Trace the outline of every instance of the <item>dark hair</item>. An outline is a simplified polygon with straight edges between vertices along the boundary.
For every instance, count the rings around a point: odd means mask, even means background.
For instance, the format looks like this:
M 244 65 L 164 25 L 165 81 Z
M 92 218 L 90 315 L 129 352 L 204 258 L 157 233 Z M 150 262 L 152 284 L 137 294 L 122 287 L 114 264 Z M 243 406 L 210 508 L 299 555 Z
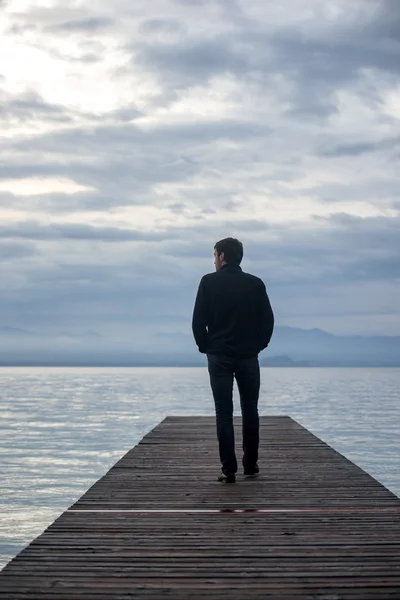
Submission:
M 243 256 L 243 244 L 238 240 L 234 238 L 226 238 L 219 241 L 215 244 L 214 248 L 219 256 L 223 252 L 227 263 L 235 264 L 239 265 L 241 263 Z

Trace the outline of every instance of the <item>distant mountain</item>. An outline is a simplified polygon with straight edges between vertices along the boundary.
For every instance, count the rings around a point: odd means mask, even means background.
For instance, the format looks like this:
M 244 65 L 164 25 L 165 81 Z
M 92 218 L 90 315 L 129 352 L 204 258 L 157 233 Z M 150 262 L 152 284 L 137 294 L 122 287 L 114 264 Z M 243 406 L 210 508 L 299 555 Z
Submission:
M 205 366 L 206 358 L 198 352 L 191 334 L 187 332 L 161 332 L 154 337 L 144 340 L 137 337 L 134 328 L 126 332 L 124 339 L 100 334 L 94 331 L 37 334 L 20 328 L 5 326 L 0 328 L 0 365 L 35 365 L 142 366 Z M 337 336 L 319 329 L 303 329 L 284 326 L 276 326 L 270 345 L 260 356 L 260 365 L 265 366 L 364 366 L 372 367 L 387 366 L 400 366 L 400 336 Z
M 325 366 L 400 366 L 400 336 L 337 336 L 318 329 L 307 330 L 282 326 L 277 326 L 268 349 L 268 355 L 278 356 L 286 355 L 295 361 L 307 361 L 311 364 Z
M 285 355 L 283 356 L 275 356 L 264 358 L 260 360 L 260 366 L 265 367 L 298 367 L 311 366 L 309 361 L 296 361 Z

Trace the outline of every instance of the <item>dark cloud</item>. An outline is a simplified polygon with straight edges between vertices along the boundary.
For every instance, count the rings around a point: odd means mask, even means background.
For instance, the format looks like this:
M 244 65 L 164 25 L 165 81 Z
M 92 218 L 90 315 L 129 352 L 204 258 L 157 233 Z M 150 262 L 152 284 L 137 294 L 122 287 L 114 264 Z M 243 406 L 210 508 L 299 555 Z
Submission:
M 166 256 L 190 258 L 200 265 L 206 261 L 207 256 L 212 254 L 212 248 L 219 239 L 230 236 L 237 237 L 244 242 L 244 261 L 246 268 L 258 271 L 274 286 L 290 286 L 294 290 L 300 286 L 312 286 L 313 292 L 332 286 L 362 282 L 399 281 L 400 273 L 400 240 L 398 234 L 400 226 L 400 218 L 382 217 L 356 217 L 345 214 L 339 214 L 318 219 L 324 227 L 316 228 L 310 223 L 288 226 L 253 220 L 243 220 L 236 223 L 214 224 L 208 223 L 194 227 L 186 231 L 180 230 L 180 241 L 169 241 L 164 253 Z
M 120 121 L 126 123 L 134 120 L 143 115 L 143 113 L 136 108 L 138 107 L 131 106 L 127 106 L 123 108 L 113 111 L 108 114 L 108 118 L 115 119 L 116 122 Z
M 0 312 L 12 323 L 26 326 L 33 323 L 36 328 L 54 329 L 62 325 L 74 333 L 91 327 L 103 335 L 129 340 L 131 347 L 136 347 L 140 328 L 150 340 L 167 326 L 190 334 L 190 318 L 199 279 L 206 272 L 212 272 L 212 247 L 216 240 L 246 230 L 246 223 L 238 222 L 235 229 L 227 223 L 224 227 L 211 224 L 179 231 L 181 241 L 168 240 L 169 235 L 157 246 L 126 249 L 122 246 L 112 261 L 101 245 L 96 246 L 97 259 L 94 264 L 89 240 L 74 241 L 68 248 L 58 245 L 53 248 L 53 261 L 19 270 L 18 279 L 0 298 Z M 320 324 L 333 318 L 343 319 L 343 307 L 368 321 L 375 310 L 371 283 L 379 284 L 382 295 L 393 294 L 393 302 L 385 301 L 385 311 L 394 318 L 397 304 L 394 300 L 394 285 L 399 276 L 397 263 L 387 254 L 395 237 L 388 220 L 348 220 L 343 216 L 336 220 L 329 235 L 306 228 L 290 229 L 274 227 L 263 238 L 256 241 L 249 226 L 247 234 L 239 235 L 245 246 L 244 269 L 262 277 L 266 283 L 279 323 L 291 318 Z M 353 248 L 349 233 L 358 229 L 357 244 L 360 250 L 356 256 L 349 253 Z M 378 257 L 384 249 L 389 260 Z M 394 245 L 392 257 L 398 251 Z M 382 276 L 382 264 L 386 270 Z
M 370 217 L 364 218 L 352 216 L 344 213 L 318 219 L 325 225 L 322 229 L 313 230 L 309 227 L 285 233 L 283 231 L 279 239 L 268 244 L 271 254 L 278 259 L 277 264 L 291 266 L 289 269 L 275 272 L 273 279 L 277 282 L 285 280 L 292 286 L 302 282 L 323 288 L 338 285 L 361 282 L 379 282 L 383 280 L 400 283 L 400 241 L 397 233 L 400 226 L 400 218 L 380 217 Z M 252 251 L 257 253 L 257 245 Z M 318 262 L 314 259 L 318 255 Z
M 110 18 L 104 17 L 91 17 L 93 18 L 78 19 L 67 21 L 60 23 L 51 29 L 55 30 L 59 30 L 69 32 L 88 32 L 106 29 L 111 27 L 115 24 L 115 20 Z
M 183 214 L 185 211 L 186 206 L 182 203 L 176 203 L 168 205 L 169 210 L 176 214 Z
M 183 23 L 177 19 L 169 18 L 152 18 L 150 19 L 145 19 L 141 21 L 139 30 L 143 33 L 180 33 L 185 31 L 186 29 Z
M 205 83 L 216 75 L 231 74 L 246 82 L 259 83 L 261 94 L 276 84 L 276 76 L 285 77 L 291 85 L 292 90 L 286 99 L 292 106 L 284 113 L 295 118 L 309 115 L 315 118 L 330 116 L 338 111 L 335 95 L 338 85 L 354 86 L 364 70 L 373 69 L 396 76 L 400 73 L 399 46 L 388 44 L 387 26 L 392 18 L 397 19 L 397 9 L 391 2 L 382 2 L 380 11 L 372 17 L 366 10 L 349 10 L 346 16 L 353 15 L 352 19 L 336 22 L 329 28 L 314 28 L 311 23 L 308 30 L 288 23 L 274 28 L 246 17 L 245 9 L 242 20 L 231 19 L 237 26 L 230 30 L 206 35 L 182 36 L 174 41 L 159 42 L 158 44 L 142 42 L 132 47 L 134 64 L 138 64 L 155 74 L 166 87 L 178 89 Z
M 224 36 L 217 36 L 210 39 L 202 39 L 195 41 L 183 39 L 175 43 L 153 44 L 143 44 L 135 51 L 134 62 L 152 70 L 165 80 L 173 78 L 172 82 L 176 87 L 191 85 L 195 85 L 208 80 L 212 75 L 227 73 L 236 73 L 245 71 L 248 66 L 248 57 L 237 52 Z
M 101 55 L 94 52 L 86 52 L 84 51 L 77 55 L 73 55 L 64 53 L 54 48 L 48 50 L 49 55 L 58 59 L 71 63 L 83 63 L 90 64 L 99 63 L 103 60 Z
M 387 331 L 400 326 L 397 316 L 380 321 L 383 315 L 397 315 L 400 254 L 398 216 L 360 218 L 345 214 L 312 218 L 313 207 L 337 211 L 337 203 L 345 202 L 354 213 L 359 202 L 377 211 L 398 208 L 399 184 L 397 173 L 399 133 L 397 119 L 383 110 L 388 91 L 395 92 L 399 73 L 399 2 L 350 3 L 341 15 L 330 16 L 324 4 L 282 0 L 279 11 L 267 3 L 204 0 L 155 3 L 147 13 L 145 4 L 115 5 L 115 21 L 93 11 L 60 6 L 12 16 L 20 34 L 25 27 L 44 36 L 35 44 L 73 71 L 105 59 L 110 38 L 131 55 L 122 57 L 108 77 L 115 87 L 115 98 L 122 89 L 126 103 L 113 110 L 74 110 L 45 101 L 35 90 L 19 95 L 4 95 L 0 113 L 3 123 L 46 123 L 51 132 L 8 136 L 1 139 L 0 180 L 64 177 L 94 190 L 72 194 L 54 193 L 23 197 L 4 192 L 0 196 L 1 225 L 0 230 L 0 279 L 7 284 L 0 298 L 0 314 L 6 324 L 36 324 L 39 330 L 63 327 L 80 332 L 90 327 L 103 333 L 115 332 L 139 343 L 158 334 L 164 326 L 187 333 L 198 279 L 213 270 L 212 253 L 215 241 L 232 235 L 245 243 L 244 269 L 264 277 L 280 323 L 296 318 L 299 324 L 352 326 L 356 318 L 359 330 L 385 325 Z M 153 231 L 125 227 L 101 226 L 110 210 L 122 222 L 118 207 L 163 207 Z M 103 212 L 101 221 L 73 224 L 80 212 Z M 62 34 L 72 46 L 56 46 L 52 33 Z M 167 213 L 176 225 L 159 227 Z M 64 215 L 64 223 L 45 224 Z M 28 220 L 16 222 L 22 210 Z M 271 214 L 271 223 L 258 215 Z
M 92 210 L 126 205 L 158 202 L 151 190 L 158 183 L 184 182 L 204 172 L 204 159 L 196 156 L 196 147 L 201 155 L 207 146 L 222 140 L 233 140 L 242 143 L 254 143 L 258 138 L 262 144 L 264 138 L 270 134 L 270 127 L 238 121 L 217 123 L 209 122 L 183 124 L 175 127 L 161 126 L 145 132 L 132 122 L 110 125 L 94 125 L 90 127 L 52 133 L 12 143 L 13 148 L 30 157 L 21 162 L 5 161 L 0 166 L 0 179 L 21 179 L 29 177 L 68 177 L 82 185 L 96 187 L 100 193 L 80 193 L 68 198 L 59 194 L 53 194 L 51 199 L 42 199 L 47 204 L 52 203 L 55 210 Z M 219 171 L 221 176 L 225 167 L 221 165 Z M 69 160 L 63 160 L 63 155 L 69 155 Z M 226 158 L 226 152 L 220 152 Z M 211 148 L 209 153 L 216 152 Z
M 0 238 L 7 239 L 15 239 L 20 238 L 34 240 L 58 240 L 62 239 L 110 242 L 143 241 L 149 242 L 162 241 L 165 237 L 164 233 L 134 231 L 129 229 L 123 229 L 115 227 L 96 227 L 85 224 L 59 224 L 43 225 L 37 222 L 27 221 L 28 222 L 17 223 L 6 226 L 0 226 Z
M 217 122 L 205 120 L 201 122 L 191 121 L 174 125 L 161 124 L 148 130 L 143 129 L 134 123 L 114 124 L 83 126 L 78 129 L 65 130 L 15 142 L 14 147 L 22 151 L 32 151 L 35 145 L 40 146 L 41 150 L 62 154 L 74 148 L 77 153 L 84 155 L 96 156 L 96 154 L 104 155 L 103 151 L 105 147 L 111 148 L 118 153 L 118 164 L 123 165 L 128 158 L 135 159 L 134 168 L 139 160 L 149 160 L 153 158 L 149 153 L 154 151 L 155 158 L 159 155 L 176 157 L 180 150 L 211 143 L 224 139 L 242 142 L 259 138 L 264 138 L 271 133 L 271 128 L 266 125 L 238 119 Z M 190 163 L 190 158 L 182 157 L 186 163 Z M 111 161 L 116 162 L 113 156 Z
M 30 243 L 12 242 L 8 242 L 0 241 L 0 262 L 4 263 L 10 261 L 18 260 L 28 258 L 39 255 L 39 251 L 35 245 Z
M 379 40 L 384 40 L 388 39 L 395 42 L 400 43 L 400 3 L 396 0 L 380 0 L 377 5 L 377 10 L 373 13 L 370 24 L 366 31 Z
M 336 38 L 334 29 L 326 38 L 317 39 L 306 36 L 293 28 L 275 33 L 270 43 L 281 68 L 285 73 L 290 74 L 301 87 L 311 82 L 310 95 L 315 91 L 314 85 L 318 86 L 325 82 L 329 87 L 341 83 L 349 83 L 354 78 L 358 76 L 363 69 L 377 69 L 398 74 L 400 70 L 398 58 L 398 49 L 386 47 L 384 43 L 379 47 L 373 47 L 371 43 L 373 35 L 367 37 L 363 21 L 348 27 L 344 28 Z
M 225 226 L 208 224 L 166 232 L 157 246 L 127 250 L 122 246 L 110 264 L 106 251 L 97 246 L 98 260 L 93 264 L 93 253 L 89 250 L 91 242 L 103 240 L 93 236 L 91 231 L 72 235 L 70 250 L 61 246 L 54 246 L 52 263 L 30 267 L 25 272 L 27 293 L 19 294 L 17 304 L 13 303 L 12 312 L 28 315 L 32 310 L 40 323 L 50 312 L 50 322 L 57 322 L 62 314 L 68 323 L 86 322 L 86 327 L 93 327 L 101 315 L 107 315 L 106 323 L 123 322 L 157 324 L 168 321 L 187 325 L 199 279 L 203 273 L 212 271 L 212 247 L 218 239 L 241 232 L 245 250 L 243 269 L 262 276 L 275 301 L 278 314 L 289 317 L 300 313 L 308 318 L 323 313 L 323 307 L 317 304 L 326 298 L 325 311 L 333 311 L 329 295 L 340 289 L 346 289 L 345 295 L 333 309 L 338 313 L 343 309 L 343 303 L 350 302 L 349 294 L 359 299 L 359 315 L 370 306 L 370 299 L 362 299 L 363 286 L 375 282 L 383 286 L 399 282 L 399 245 L 397 233 L 400 222 L 382 218 L 360 219 L 342 215 L 331 219 L 329 230 L 316 232 L 308 226 L 288 229 L 281 226 L 271 226 L 255 241 L 250 222 L 238 222 L 235 229 L 228 222 Z M 56 229 L 52 234 L 39 236 L 43 243 L 47 240 L 64 244 L 65 230 Z M 290 308 L 290 296 L 296 297 L 296 307 Z M 7 300 L 7 292 L 3 297 L 2 304 L 5 315 Z M 125 235 L 118 238 L 123 243 Z M 356 244 L 357 254 L 352 251 Z M 386 301 L 388 312 L 391 305 Z M 74 262 L 79 255 L 79 263 Z
M 2 101 L 0 104 L 0 119 L 5 122 L 11 119 L 17 119 L 21 122 L 32 121 L 36 119 L 43 121 L 50 121 L 62 123 L 66 123 L 71 122 L 72 118 L 68 111 L 62 106 L 45 102 L 41 96 L 34 90 L 29 90 L 17 96 L 12 96 L 3 94 Z
M 23 23 L 14 23 L 8 27 L 9 28 L 5 31 L 14 35 L 22 35 L 27 32 L 31 32 L 37 30 L 38 28 L 36 24 L 32 23 L 25 22 Z
M 350 143 L 333 145 L 319 150 L 318 155 L 329 157 L 346 156 L 358 156 L 367 153 L 390 149 L 400 146 L 400 136 L 398 136 L 374 141 Z
M 307 197 L 312 198 L 320 204 L 331 205 L 340 202 L 356 203 L 360 202 L 369 203 L 374 206 L 384 203 L 385 208 L 397 208 L 400 186 L 399 177 L 394 174 L 390 174 L 385 178 L 370 178 L 368 172 L 368 167 L 359 166 L 362 171 L 366 176 L 356 181 L 347 180 L 344 176 L 342 181 L 337 181 L 332 183 L 318 184 L 312 187 L 304 188 L 301 190 Z

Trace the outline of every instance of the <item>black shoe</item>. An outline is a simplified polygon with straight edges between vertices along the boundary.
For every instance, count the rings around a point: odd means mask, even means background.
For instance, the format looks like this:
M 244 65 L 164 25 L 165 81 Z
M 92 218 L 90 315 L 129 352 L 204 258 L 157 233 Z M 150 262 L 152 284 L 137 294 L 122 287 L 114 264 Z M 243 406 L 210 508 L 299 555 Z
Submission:
M 254 467 L 250 468 L 245 468 L 244 471 L 244 475 L 247 476 L 252 477 L 256 477 L 259 473 L 259 466 L 256 464 Z
M 236 477 L 234 473 L 227 473 L 221 472 L 220 477 L 219 475 L 218 480 L 219 482 L 230 483 L 235 483 L 236 479 Z

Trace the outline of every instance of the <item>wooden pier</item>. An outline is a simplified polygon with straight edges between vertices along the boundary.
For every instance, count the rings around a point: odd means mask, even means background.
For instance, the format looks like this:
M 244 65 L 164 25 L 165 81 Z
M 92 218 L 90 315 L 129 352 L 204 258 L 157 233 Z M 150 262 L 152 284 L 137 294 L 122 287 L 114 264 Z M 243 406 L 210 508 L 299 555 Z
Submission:
M 212 600 L 278 599 L 283 600 L 359 600 L 400 599 L 400 499 L 359 468 L 289 417 L 261 417 L 260 477 L 246 480 L 239 471 L 236 484 L 221 484 L 216 481 L 219 469 L 214 417 L 168 417 L 122 458 L 68 510 L 4 568 L 0 575 L 0 600 L 131 600 L 135 599 Z M 235 418 L 238 450 L 241 442 L 240 419 Z

